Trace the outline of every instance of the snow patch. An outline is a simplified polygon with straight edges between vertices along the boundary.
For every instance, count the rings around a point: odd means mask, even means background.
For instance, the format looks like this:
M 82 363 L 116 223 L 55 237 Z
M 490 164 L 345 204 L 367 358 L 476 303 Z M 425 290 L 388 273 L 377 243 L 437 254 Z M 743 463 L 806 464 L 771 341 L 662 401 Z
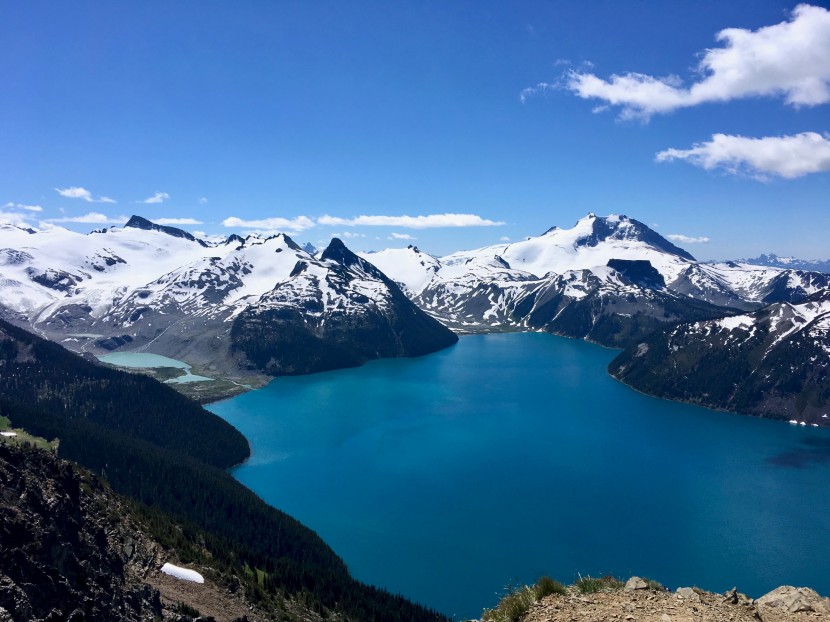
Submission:
M 727 317 L 716 321 L 718 325 L 728 330 L 733 330 L 737 328 L 750 328 L 754 323 L 752 318 L 747 315 L 738 315 L 740 316 Z
M 172 564 L 168 562 L 163 565 L 161 569 L 161 572 L 179 579 L 193 582 L 203 584 L 204 580 L 203 576 L 199 573 L 193 570 L 180 567 Z

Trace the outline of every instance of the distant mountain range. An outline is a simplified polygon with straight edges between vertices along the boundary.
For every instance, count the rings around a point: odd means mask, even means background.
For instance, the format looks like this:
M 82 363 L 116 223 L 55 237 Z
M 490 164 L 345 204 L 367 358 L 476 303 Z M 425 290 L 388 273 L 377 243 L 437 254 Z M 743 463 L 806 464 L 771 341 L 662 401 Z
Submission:
M 823 272 L 830 273 L 830 260 L 807 260 L 790 257 L 782 257 L 772 254 L 762 254 L 753 259 L 737 260 L 739 262 L 765 266 Z
M 777 309 L 798 314 L 797 306 L 822 297 L 830 288 L 830 273 L 803 269 L 799 263 L 763 255 L 767 265 L 750 261 L 701 262 L 639 221 L 626 216 L 589 214 L 570 229 L 552 228 L 540 236 L 435 258 L 413 246 L 355 255 L 337 238 L 323 252 L 298 246 L 288 235 L 231 237 L 219 243 L 205 241 L 177 228 L 160 226 L 136 215 L 125 225 L 83 235 L 57 228 L 39 232 L 0 226 L 0 315 L 75 350 L 93 353 L 142 350 L 171 356 L 233 379 L 253 373 L 276 375 L 303 373 L 356 365 L 372 358 L 424 354 L 455 343 L 455 333 L 538 330 L 634 350 L 671 330 L 711 336 L 688 328 Z M 644 386 L 630 364 L 616 376 L 650 392 L 768 416 L 809 418 L 823 424 L 828 395 L 818 392 L 806 407 L 804 391 L 769 393 L 762 406 L 722 396 L 696 400 L 672 375 L 661 375 L 663 386 Z M 827 354 L 815 358 L 806 344 L 795 344 L 789 356 L 808 371 L 826 364 Z M 764 359 L 783 344 L 787 328 L 781 322 L 763 324 L 770 337 Z M 723 357 L 743 357 L 754 370 L 760 356 L 730 341 L 721 345 Z M 663 365 L 655 356 L 637 358 L 637 364 Z M 703 378 L 706 373 L 694 365 L 686 376 Z M 824 344 L 828 334 L 818 331 L 811 338 Z

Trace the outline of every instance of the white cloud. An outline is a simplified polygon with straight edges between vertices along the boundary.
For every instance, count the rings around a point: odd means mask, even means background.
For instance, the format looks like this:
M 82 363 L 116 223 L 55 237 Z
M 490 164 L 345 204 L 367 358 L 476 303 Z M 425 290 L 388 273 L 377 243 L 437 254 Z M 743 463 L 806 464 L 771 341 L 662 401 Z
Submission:
M 415 216 L 407 216 L 363 215 L 352 218 L 342 218 L 325 215 L 317 218 L 317 223 L 321 225 L 342 226 L 382 226 L 399 227 L 420 229 L 427 228 L 456 227 L 499 226 L 507 223 L 485 219 L 477 215 L 471 214 L 458 214 L 448 213 L 446 214 L 438 214 Z
M 504 242 L 509 242 L 510 240 L 511 239 L 507 236 L 503 236 L 499 238 L 499 241 Z
M 192 218 L 154 218 L 153 222 L 160 225 L 197 225 L 204 224 L 202 221 Z
M 6 224 L 24 228 L 34 228 L 32 224 L 28 220 L 31 216 L 27 214 L 23 214 L 16 212 L 6 212 L 0 209 L 0 224 Z M 11 206 L 10 205 L 4 206 L 5 207 Z
M 108 197 L 102 196 L 95 199 L 90 191 L 82 187 L 69 187 L 64 189 L 56 188 L 54 189 L 62 196 L 68 198 L 78 198 L 88 202 L 109 203 L 116 203 L 116 201 Z
M 682 159 L 707 170 L 722 169 L 734 174 L 746 174 L 762 180 L 771 175 L 790 179 L 818 172 L 830 172 L 830 134 L 821 135 L 814 132 L 806 132 L 787 136 L 754 138 L 733 135 L 715 134 L 710 141 L 695 144 L 687 150 L 670 148 L 656 154 L 656 161 L 661 162 Z
M 558 88 L 555 83 L 541 82 L 532 87 L 528 87 L 522 90 L 519 95 L 519 101 L 523 104 L 531 97 L 537 95 L 556 90 Z
M 710 240 L 710 238 L 705 236 L 689 236 L 681 234 L 670 234 L 665 237 L 671 240 L 683 244 L 697 244 L 708 243 Z
M 400 233 L 392 232 L 388 238 L 388 239 L 393 240 L 415 240 L 416 238 L 408 234 L 404 234 Z
M 342 232 L 335 232 L 330 234 L 332 238 L 336 237 L 337 238 L 365 238 L 367 235 L 348 231 Z
M 203 205 L 208 203 L 208 199 L 205 197 L 200 197 L 198 201 L 199 204 Z
M 80 216 L 56 218 L 52 219 L 47 219 L 46 222 L 55 223 L 70 223 L 93 224 L 124 224 L 129 218 L 125 216 L 111 217 L 95 212 L 90 212 Z
M 40 212 L 44 209 L 38 205 L 31 205 L 16 203 L 9 202 L 2 206 L 3 208 L 20 209 L 33 212 Z
M 89 191 L 84 188 L 80 187 L 70 187 L 63 189 L 55 188 L 56 191 L 62 196 L 69 198 L 80 198 L 85 200 L 89 202 L 93 201 L 92 195 Z
M 314 221 L 305 216 L 300 216 L 292 219 L 277 217 L 255 220 L 246 220 L 235 217 L 226 218 L 222 223 L 225 227 L 232 228 L 247 228 L 274 231 L 288 230 L 295 231 L 302 231 L 315 227 Z
M 166 200 L 170 198 L 169 194 L 165 192 L 156 192 L 154 195 L 148 198 L 141 201 L 137 201 L 138 203 L 151 204 L 159 204 Z
M 591 73 L 570 70 L 565 77 L 565 87 L 584 99 L 599 99 L 610 105 L 621 107 L 620 117 L 648 119 L 652 115 L 709 102 L 727 101 L 747 97 L 783 97 L 786 103 L 795 106 L 813 106 L 830 102 L 830 11 L 822 7 L 800 4 L 794 10 L 790 20 L 753 31 L 741 28 L 727 28 L 717 33 L 716 40 L 723 46 L 705 50 L 696 68 L 701 78 L 686 88 L 676 76 L 660 77 L 634 72 L 611 76 L 607 81 Z M 522 91 L 521 99 L 549 88 L 546 82 Z

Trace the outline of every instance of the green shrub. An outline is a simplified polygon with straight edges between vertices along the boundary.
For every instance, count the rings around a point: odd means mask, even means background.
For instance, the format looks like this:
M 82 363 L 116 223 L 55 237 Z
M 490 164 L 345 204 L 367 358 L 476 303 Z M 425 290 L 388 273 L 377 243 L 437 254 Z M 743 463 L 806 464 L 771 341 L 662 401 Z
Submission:
M 567 595 L 567 588 L 562 584 L 547 576 L 542 576 L 537 582 L 534 587 L 534 592 L 537 600 L 540 600 L 546 596 L 553 594 Z
M 602 591 L 616 591 L 621 589 L 625 586 L 621 581 L 609 575 L 604 577 L 596 578 L 588 576 L 584 577 L 580 576 L 575 585 L 579 592 L 583 594 L 594 593 Z

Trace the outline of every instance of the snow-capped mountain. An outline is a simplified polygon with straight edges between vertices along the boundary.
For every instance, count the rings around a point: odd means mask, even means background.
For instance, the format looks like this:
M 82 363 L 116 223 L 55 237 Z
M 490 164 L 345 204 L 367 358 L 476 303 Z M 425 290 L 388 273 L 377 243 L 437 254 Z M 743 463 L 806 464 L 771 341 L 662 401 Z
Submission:
M 787 302 L 774 303 L 754 312 L 708 321 L 688 323 L 657 331 L 642 341 L 631 346 L 613 361 L 609 369 L 613 375 L 635 388 L 654 395 L 752 414 L 820 425 L 828 425 L 830 386 L 830 291 L 824 290 L 794 304 Z
M 249 350 L 233 338 L 247 334 L 241 327 L 260 312 L 290 307 L 301 327 L 316 326 L 317 348 L 325 351 L 331 326 L 346 316 L 356 326 L 365 316 L 383 317 L 405 335 L 392 332 L 376 338 L 395 341 L 396 349 L 378 341 L 352 363 L 379 356 L 399 356 L 425 352 L 454 343 L 456 336 L 417 309 L 379 270 L 368 270 L 358 262 L 345 265 L 345 253 L 330 252 L 317 259 L 282 234 L 267 238 L 231 236 L 222 243 L 208 243 L 176 228 L 160 226 L 135 216 L 125 225 L 83 235 L 58 228 L 32 233 L 9 226 L 0 231 L 0 302 L 5 317 L 77 350 L 96 352 L 125 346 L 184 359 L 193 364 L 213 365 L 223 371 L 252 362 L 241 356 Z M 312 371 L 299 365 L 278 369 L 264 360 L 259 367 L 273 373 Z M 415 317 L 414 323 L 396 325 L 392 318 Z M 422 343 L 413 346 L 411 331 Z M 287 322 L 278 322 L 285 331 Z
M 400 283 L 421 308 L 461 333 L 510 329 L 542 329 L 570 336 L 586 337 L 608 345 L 625 345 L 628 340 L 643 335 L 661 323 L 716 317 L 735 310 L 749 310 L 778 300 L 797 300 L 829 286 L 827 275 L 734 263 L 703 264 L 640 222 L 623 215 L 600 217 L 590 213 L 570 229 L 552 228 L 540 236 L 513 243 L 496 245 L 435 258 L 413 247 L 362 255 Z
M 242 351 L 255 367 L 274 375 L 305 373 L 359 365 L 372 358 L 422 355 L 452 345 L 458 338 L 441 324 L 418 309 L 392 281 L 373 265 L 352 253 L 335 237 L 318 259 L 301 260 L 296 263 L 290 275 L 248 307 L 234 320 L 231 334 L 233 347 Z

